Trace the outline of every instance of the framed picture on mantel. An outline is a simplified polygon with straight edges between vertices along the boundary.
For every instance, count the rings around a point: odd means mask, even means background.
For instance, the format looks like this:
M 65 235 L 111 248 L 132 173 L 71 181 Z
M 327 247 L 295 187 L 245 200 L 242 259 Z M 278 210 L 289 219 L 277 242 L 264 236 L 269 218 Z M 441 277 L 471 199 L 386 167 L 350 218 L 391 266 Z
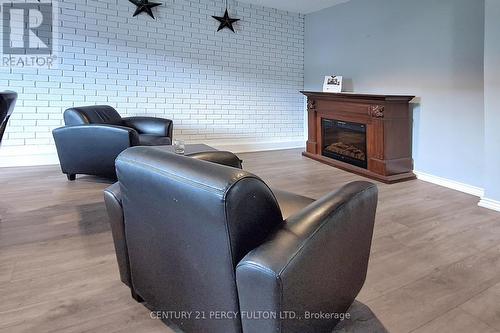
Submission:
M 325 78 L 323 88 L 323 92 L 338 93 L 342 92 L 342 83 L 343 77 L 341 76 L 335 76 L 331 75 L 333 76 L 325 76 Z

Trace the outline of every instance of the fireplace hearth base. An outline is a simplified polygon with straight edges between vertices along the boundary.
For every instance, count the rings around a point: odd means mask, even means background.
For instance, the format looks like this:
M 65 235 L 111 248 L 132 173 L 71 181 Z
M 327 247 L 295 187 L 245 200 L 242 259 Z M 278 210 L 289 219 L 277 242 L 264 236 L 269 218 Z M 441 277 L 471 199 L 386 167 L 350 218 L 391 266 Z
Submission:
M 412 172 L 403 173 L 387 176 L 383 176 L 363 168 L 357 167 L 351 164 L 347 163 L 323 156 L 309 153 L 305 151 L 301 154 L 304 156 L 325 164 L 362 176 L 385 183 L 390 184 L 402 182 L 416 179 L 416 175 Z
M 377 95 L 342 93 L 301 92 L 308 97 L 308 140 L 306 146 L 306 150 L 303 155 L 326 164 L 373 179 L 386 183 L 395 183 L 417 178 L 413 172 L 412 145 L 412 112 L 409 103 L 415 96 Z M 322 122 L 326 119 L 363 124 L 366 128 L 366 168 L 329 157 L 324 155 L 324 150 L 330 143 L 323 138 Z

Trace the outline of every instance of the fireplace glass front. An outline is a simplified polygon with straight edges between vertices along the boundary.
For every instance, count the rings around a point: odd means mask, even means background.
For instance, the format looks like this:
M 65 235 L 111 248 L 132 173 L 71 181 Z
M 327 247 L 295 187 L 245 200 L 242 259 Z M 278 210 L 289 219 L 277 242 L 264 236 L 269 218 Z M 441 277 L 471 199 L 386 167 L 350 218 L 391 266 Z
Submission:
M 363 168 L 367 169 L 366 129 L 366 125 L 362 124 L 341 121 L 329 119 L 322 119 L 322 155 L 331 158 Z

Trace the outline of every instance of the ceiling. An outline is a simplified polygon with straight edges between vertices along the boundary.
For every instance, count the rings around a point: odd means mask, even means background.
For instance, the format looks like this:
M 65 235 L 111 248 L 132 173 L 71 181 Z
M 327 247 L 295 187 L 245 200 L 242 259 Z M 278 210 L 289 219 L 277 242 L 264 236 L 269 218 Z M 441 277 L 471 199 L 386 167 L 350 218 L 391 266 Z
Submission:
M 310 13 L 326 8 L 342 3 L 349 1 L 350 0 L 239 0 L 239 1 L 272 8 L 305 14 Z

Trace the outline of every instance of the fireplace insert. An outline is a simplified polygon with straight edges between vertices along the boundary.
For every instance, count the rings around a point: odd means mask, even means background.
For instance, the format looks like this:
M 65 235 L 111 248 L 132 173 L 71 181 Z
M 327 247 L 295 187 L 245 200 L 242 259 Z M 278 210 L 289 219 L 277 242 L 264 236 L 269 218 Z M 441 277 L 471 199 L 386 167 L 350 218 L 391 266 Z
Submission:
M 331 158 L 367 169 L 366 127 L 364 124 L 340 121 L 331 119 L 322 119 L 322 155 Z

